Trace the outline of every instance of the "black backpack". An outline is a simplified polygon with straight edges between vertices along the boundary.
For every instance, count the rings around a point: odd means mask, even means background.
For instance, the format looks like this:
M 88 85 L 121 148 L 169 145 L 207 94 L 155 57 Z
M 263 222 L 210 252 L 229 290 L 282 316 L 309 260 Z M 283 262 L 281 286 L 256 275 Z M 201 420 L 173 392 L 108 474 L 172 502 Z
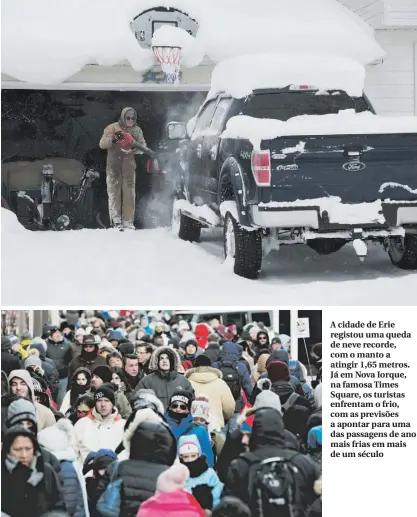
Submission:
M 249 492 L 252 509 L 258 517 L 297 517 L 301 515 L 299 504 L 301 497 L 297 481 L 295 476 L 298 471 L 297 467 L 291 463 L 289 459 L 278 456 L 268 458 L 252 466 L 249 475 Z
M 223 375 L 223 379 L 229 387 L 233 396 L 235 400 L 239 399 L 241 395 L 242 385 L 242 379 L 240 374 L 237 368 L 232 364 L 221 364 L 219 368 Z

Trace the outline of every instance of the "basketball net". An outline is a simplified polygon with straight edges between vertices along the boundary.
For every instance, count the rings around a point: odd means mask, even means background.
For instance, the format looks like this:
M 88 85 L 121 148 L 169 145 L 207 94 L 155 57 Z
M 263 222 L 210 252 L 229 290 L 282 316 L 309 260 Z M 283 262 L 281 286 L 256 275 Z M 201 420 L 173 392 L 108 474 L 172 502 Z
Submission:
M 161 46 L 153 46 L 152 48 L 155 56 L 159 63 L 164 73 L 164 79 L 166 84 L 179 84 L 180 80 L 179 77 L 180 69 L 181 47 Z

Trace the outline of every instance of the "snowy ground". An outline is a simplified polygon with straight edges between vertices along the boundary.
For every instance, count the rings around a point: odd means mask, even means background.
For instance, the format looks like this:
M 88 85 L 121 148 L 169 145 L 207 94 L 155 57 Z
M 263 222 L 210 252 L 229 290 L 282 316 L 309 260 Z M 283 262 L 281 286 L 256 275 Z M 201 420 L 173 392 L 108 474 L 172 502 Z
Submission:
M 301 245 L 282 247 L 279 253 L 272 253 L 265 260 L 261 278 L 255 282 L 235 276 L 223 259 L 221 231 L 204 230 L 201 244 L 187 243 L 179 240 L 166 229 L 146 230 L 121 233 L 115 230 L 88 230 L 68 232 L 28 232 L 18 224 L 14 215 L 2 208 L 2 304 L 8 306 L 93 305 L 97 306 L 162 305 L 166 306 L 213 305 L 296 305 L 315 306 L 340 305 L 415 305 L 417 301 L 417 273 L 398 270 L 392 265 L 388 256 L 380 246 L 370 246 L 368 257 L 364 263 L 360 263 L 350 243 L 334 255 L 320 256 L 306 246 Z

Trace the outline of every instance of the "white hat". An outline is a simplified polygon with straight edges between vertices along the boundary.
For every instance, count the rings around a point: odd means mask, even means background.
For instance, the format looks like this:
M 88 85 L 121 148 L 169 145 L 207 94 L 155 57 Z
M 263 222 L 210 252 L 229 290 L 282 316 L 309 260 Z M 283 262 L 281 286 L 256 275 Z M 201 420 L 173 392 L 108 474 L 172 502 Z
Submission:
M 82 336 L 86 335 L 86 331 L 82 328 L 78 328 L 75 333 L 75 336 L 82 335 Z
M 190 329 L 189 325 L 186 320 L 181 320 L 178 324 L 178 331 L 184 330 L 189 331 Z
M 196 396 L 196 399 L 192 402 L 191 413 L 194 418 L 199 418 L 203 419 L 208 423 L 210 420 L 210 403 L 208 398 L 204 395 Z
M 201 448 L 198 439 L 196 435 L 192 434 L 193 435 L 188 435 L 180 437 L 178 443 L 178 453 L 180 456 L 186 454 L 196 454 L 201 455 Z

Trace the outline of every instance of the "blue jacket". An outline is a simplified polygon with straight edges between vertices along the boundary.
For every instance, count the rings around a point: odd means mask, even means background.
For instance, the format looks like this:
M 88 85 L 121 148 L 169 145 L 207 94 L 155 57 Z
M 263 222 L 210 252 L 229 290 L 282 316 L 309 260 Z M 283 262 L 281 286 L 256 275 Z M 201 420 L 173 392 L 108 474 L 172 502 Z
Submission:
M 211 468 L 209 468 L 199 476 L 194 478 L 190 477 L 186 480 L 185 488 L 188 492 L 192 493 L 192 489 L 197 486 L 206 485 L 210 487 L 212 492 L 213 500 L 213 508 L 219 504 L 224 485 L 219 479 L 217 473 Z
M 60 470 L 61 492 L 68 512 L 71 517 L 85 517 L 86 515 L 80 482 L 75 467 L 71 461 L 60 461 Z
M 220 353 L 220 357 L 218 362 L 213 363 L 212 367 L 221 370 L 222 365 L 231 365 L 235 366 L 241 377 L 242 387 L 248 399 L 251 397 L 253 389 L 249 372 L 245 364 L 241 361 L 243 350 L 241 346 L 233 342 L 225 342 Z M 235 413 L 240 413 L 244 405 L 243 397 L 240 397 L 236 402 Z
M 185 432 L 191 425 L 193 421 L 192 415 L 190 414 L 181 421 L 179 423 L 172 419 L 166 412 L 165 416 L 166 420 L 177 440 L 181 436 L 192 434 L 196 435 L 199 441 L 201 449 L 201 453 L 206 455 L 207 461 L 211 468 L 214 464 L 214 457 L 211 445 L 210 437 L 205 427 L 198 425 L 194 425 L 189 431 Z

